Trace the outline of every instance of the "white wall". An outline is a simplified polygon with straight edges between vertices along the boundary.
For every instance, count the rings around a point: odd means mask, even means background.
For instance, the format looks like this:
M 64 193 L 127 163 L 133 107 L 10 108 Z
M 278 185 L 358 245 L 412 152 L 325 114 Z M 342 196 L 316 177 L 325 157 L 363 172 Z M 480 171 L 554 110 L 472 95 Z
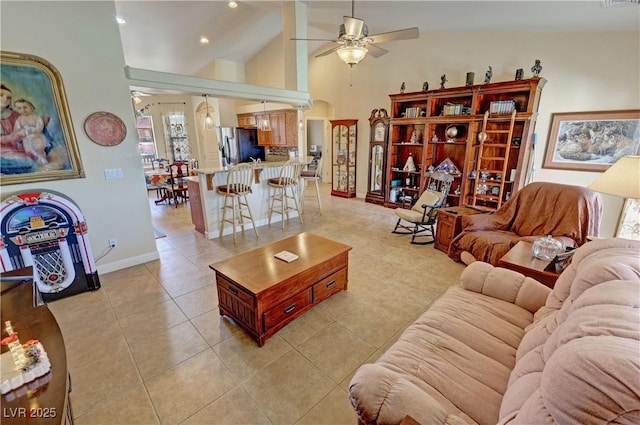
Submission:
M 383 45 L 391 52 L 377 59 L 367 57 L 351 70 L 335 55 L 310 59 L 310 92 L 314 101 L 323 100 L 335 107 L 335 119 L 358 118 L 357 194 L 366 193 L 369 130 L 368 119 L 373 108 L 390 108 L 389 94 L 399 92 L 401 83 L 406 82 L 406 92 L 421 91 L 423 81 L 427 80 L 432 88 L 439 88 L 441 74 L 447 74 L 447 87 L 464 86 L 466 72 L 475 72 L 475 84 L 482 83 L 487 66 L 493 66 L 493 82 L 513 80 L 517 68 L 524 68 L 526 78 L 531 76 L 530 69 L 536 59 L 541 59 L 543 68 L 541 76 L 548 80 L 542 94 L 536 130 L 539 142 L 535 156 L 535 181 L 552 181 L 586 186 L 596 179 L 599 173 L 541 169 L 551 113 L 558 112 L 640 109 L 640 36 L 638 32 L 570 33 L 425 34 L 420 39 L 394 42 Z M 621 200 L 604 195 L 604 208 L 601 235 L 609 236 L 613 235 L 622 204 Z
M 270 87 L 285 88 L 284 71 L 284 54 L 281 36 L 277 36 L 268 43 L 262 50 L 246 63 L 245 68 L 246 82 L 250 84 Z
M 107 248 L 109 237 L 118 239 L 119 247 L 97 263 L 101 273 L 121 268 L 157 258 L 157 254 L 149 208 L 128 84 L 123 73 L 124 61 L 117 25 L 114 20 L 115 8 L 113 2 L 2 2 L 1 35 L 3 50 L 40 56 L 54 65 L 62 76 L 81 159 L 85 170 L 86 178 L 5 186 L 1 188 L 3 198 L 16 191 L 36 189 L 49 189 L 64 193 L 76 202 L 86 217 L 92 248 L 96 257 Z M 83 130 L 83 122 L 88 115 L 97 111 L 108 111 L 120 117 L 126 124 L 127 136 L 123 143 L 114 147 L 99 146 L 88 139 Z M 104 168 L 122 168 L 123 179 L 105 181 Z

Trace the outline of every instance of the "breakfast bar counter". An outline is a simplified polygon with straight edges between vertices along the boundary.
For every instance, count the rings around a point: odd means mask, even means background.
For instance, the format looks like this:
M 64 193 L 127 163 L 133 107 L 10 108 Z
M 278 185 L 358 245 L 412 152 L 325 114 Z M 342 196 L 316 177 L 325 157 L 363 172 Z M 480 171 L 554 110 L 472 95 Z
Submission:
M 189 186 L 191 215 L 196 229 L 210 239 L 219 237 L 222 208 L 224 201 L 224 197 L 216 192 L 216 186 L 226 185 L 228 167 L 214 167 L 210 168 L 194 169 L 196 176 L 192 177 Z M 252 186 L 252 193 L 247 198 L 253 217 L 257 227 L 268 223 L 268 212 L 270 191 L 267 182 L 268 178 L 277 178 L 284 162 L 270 162 L 266 161 L 254 164 L 255 169 L 254 182 Z M 224 230 L 224 235 L 232 233 L 232 228 L 227 225 Z M 273 222 L 281 221 L 281 217 L 276 213 L 272 218 Z M 253 225 L 249 222 L 245 224 L 245 229 L 251 229 Z M 296 213 L 292 211 L 291 216 L 296 217 Z

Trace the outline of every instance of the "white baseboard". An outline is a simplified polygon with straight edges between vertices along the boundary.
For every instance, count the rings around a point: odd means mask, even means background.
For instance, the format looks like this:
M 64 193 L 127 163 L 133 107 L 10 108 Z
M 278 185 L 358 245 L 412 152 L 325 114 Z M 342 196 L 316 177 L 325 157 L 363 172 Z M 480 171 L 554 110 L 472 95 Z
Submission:
M 156 251 L 133 257 L 130 257 L 122 260 L 97 266 L 98 271 L 100 274 L 104 274 L 126 268 L 152 261 L 159 259 L 159 253 Z

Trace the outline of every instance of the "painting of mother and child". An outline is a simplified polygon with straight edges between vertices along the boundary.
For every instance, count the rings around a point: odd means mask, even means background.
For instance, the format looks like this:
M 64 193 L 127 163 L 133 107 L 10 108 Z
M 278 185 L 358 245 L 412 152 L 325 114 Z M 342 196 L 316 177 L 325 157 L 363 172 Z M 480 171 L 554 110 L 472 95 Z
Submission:
M 0 66 L 0 122 L 1 126 L 0 141 L 0 177 L 4 184 L 53 179 L 79 177 L 81 173 L 75 155 L 75 141 L 68 117 L 68 111 L 60 109 L 60 105 L 64 105 L 64 93 L 56 92 L 62 90 L 61 81 L 59 87 L 51 79 L 50 72 L 46 72 L 39 67 L 5 62 L 3 54 L 3 62 Z

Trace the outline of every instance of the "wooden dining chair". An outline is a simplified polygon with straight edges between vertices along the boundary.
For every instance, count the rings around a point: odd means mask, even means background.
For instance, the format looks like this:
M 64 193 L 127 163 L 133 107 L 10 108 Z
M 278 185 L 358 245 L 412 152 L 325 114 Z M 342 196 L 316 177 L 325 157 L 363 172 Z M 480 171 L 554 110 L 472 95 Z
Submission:
M 177 209 L 178 201 L 185 202 L 189 199 L 188 190 L 185 178 L 189 176 L 189 166 L 187 162 L 175 162 L 169 165 L 170 178 L 169 180 L 168 189 L 170 192 L 170 196 L 173 200 L 175 206 Z

